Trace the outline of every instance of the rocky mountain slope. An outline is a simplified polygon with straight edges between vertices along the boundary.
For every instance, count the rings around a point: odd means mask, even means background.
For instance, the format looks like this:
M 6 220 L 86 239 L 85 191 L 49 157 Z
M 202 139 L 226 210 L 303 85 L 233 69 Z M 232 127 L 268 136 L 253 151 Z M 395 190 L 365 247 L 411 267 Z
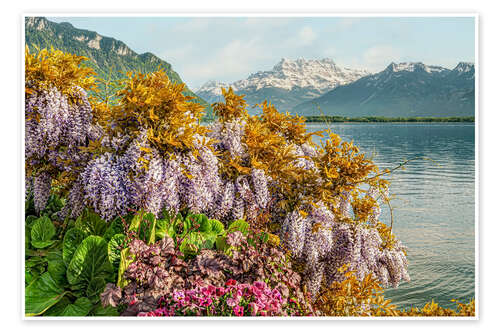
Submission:
M 213 81 L 209 81 L 196 90 L 197 94 L 211 103 L 222 100 L 221 87 L 232 86 L 237 93 L 246 95 L 247 103 L 252 106 L 266 99 L 270 101 L 281 111 L 286 111 L 303 102 L 320 96 L 333 88 L 350 83 L 370 73 L 366 71 L 341 67 L 332 60 L 327 58 L 319 60 L 307 60 L 302 58 L 295 60 L 283 59 L 271 69 L 273 70 L 259 72 L 249 75 L 247 79 L 239 80 L 230 84 Z
M 475 71 L 474 64 L 461 62 L 452 70 L 437 66 L 431 66 L 419 62 L 415 63 L 392 63 L 384 70 L 378 73 L 367 76 L 349 84 L 337 87 L 322 96 L 293 107 L 292 113 L 297 113 L 303 115 L 319 115 L 318 105 L 326 115 L 331 115 L 351 117 L 368 116 L 406 117 L 429 116 L 436 117 L 459 116 L 473 116 L 475 108 L 474 98 L 475 94 Z

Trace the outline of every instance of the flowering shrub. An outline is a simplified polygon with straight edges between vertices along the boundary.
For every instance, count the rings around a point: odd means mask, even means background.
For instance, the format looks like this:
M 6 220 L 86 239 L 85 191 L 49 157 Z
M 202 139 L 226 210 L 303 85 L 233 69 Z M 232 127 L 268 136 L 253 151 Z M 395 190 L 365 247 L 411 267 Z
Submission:
M 97 140 L 100 131 L 93 123 L 92 108 L 87 97 L 86 89 L 92 89 L 94 79 L 92 70 L 78 65 L 86 58 L 63 53 L 55 50 L 43 50 L 34 55 L 26 47 L 25 54 L 25 96 L 26 100 L 25 107 L 26 132 L 25 139 L 25 150 L 27 185 L 27 193 L 32 192 L 37 213 L 45 208 L 50 192 L 52 181 L 59 181 L 59 186 L 68 187 L 77 176 L 79 172 L 91 156 L 79 148 L 88 145 L 89 141 Z

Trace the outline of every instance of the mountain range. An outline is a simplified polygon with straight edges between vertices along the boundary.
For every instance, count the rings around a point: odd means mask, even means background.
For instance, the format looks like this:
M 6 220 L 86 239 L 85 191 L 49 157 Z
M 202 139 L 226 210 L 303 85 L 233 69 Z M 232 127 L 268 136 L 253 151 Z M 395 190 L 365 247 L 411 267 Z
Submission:
M 391 63 L 381 72 L 363 77 L 356 81 L 336 88 L 319 97 L 295 106 L 291 112 L 303 115 L 318 115 L 318 106 L 327 115 L 351 117 L 370 116 L 401 117 L 433 117 L 474 116 L 475 106 L 475 67 L 473 63 L 461 62 L 452 70 L 443 67 L 426 65 L 420 62 L 414 63 Z
M 271 70 L 259 71 L 250 75 L 246 78 L 230 83 L 219 82 L 212 80 L 207 82 L 194 92 L 186 86 L 185 94 L 195 97 L 194 101 L 198 102 L 205 106 L 209 117 L 212 111 L 209 104 L 223 100 L 220 87 L 232 87 L 239 94 L 244 94 L 252 114 L 259 112 L 253 106 L 266 100 L 270 101 L 282 112 L 287 111 L 304 116 L 321 115 L 318 106 L 323 114 L 331 116 L 356 117 L 371 116 L 400 117 L 438 117 L 473 116 L 475 105 L 475 67 L 473 63 L 462 62 L 452 69 L 424 64 L 420 62 L 391 63 L 383 70 L 377 73 L 371 73 L 365 70 L 342 67 L 329 58 L 313 60 L 300 58 L 295 60 L 282 58 Z M 182 80 L 169 63 L 150 53 L 137 54 L 124 43 L 111 37 L 106 37 L 92 31 L 74 28 L 70 23 L 58 23 L 52 22 L 43 17 L 26 17 L 25 22 L 25 42 L 28 47 L 47 48 L 51 47 L 87 57 L 86 63 L 93 68 L 102 79 L 111 74 L 112 79 L 123 79 L 127 71 L 151 72 L 159 67 L 163 68 L 171 80 L 181 84 Z
M 319 60 L 308 60 L 301 58 L 294 60 L 282 58 L 270 71 L 259 71 L 248 76 L 247 79 L 239 80 L 229 84 L 210 80 L 195 91 L 199 96 L 211 103 L 223 100 L 220 87 L 231 87 L 239 94 L 245 94 L 245 99 L 250 107 L 265 100 L 269 100 L 281 111 L 291 110 L 294 106 L 322 95 L 338 86 L 350 83 L 371 73 L 364 70 L 346 68 L 339 66 L 331 59 L 327 58 Z
M 171 64 L 148 52 L 139 54 L 130 49 L 126 44 L 113 38 L 100 35 L 97 32 L 76 28 L 68 22 L 56 23 L 48 20 L 44 17 L 25 17 L 25 43 L 31 49 L 38 46 L 40 49 L 53 47 L 60 50 L 89 58 L 85 63 L 94 69 L 98 76 L 105 79 L 110 75 L 112 80 L 125 78 L 127 72 L 137 70 L 145 73 L 155 71 L 159 67 L 163 69 L 171 80 L 179 83 L 183 82 L 178 74 L 173 69 Z M 196 95 L 186 86 L 184 94 L 195 97 L 194 101 L 198 102 L 209 109 L 208 103 Z

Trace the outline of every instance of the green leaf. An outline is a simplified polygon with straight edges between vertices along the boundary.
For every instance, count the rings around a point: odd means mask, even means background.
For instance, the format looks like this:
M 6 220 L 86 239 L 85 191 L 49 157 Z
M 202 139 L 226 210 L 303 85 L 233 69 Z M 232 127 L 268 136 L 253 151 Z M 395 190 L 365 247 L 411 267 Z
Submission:
M 25 286 L 29 285 L 34 279 L 35 278 L 29 269 L 25 269 Z
M 229 247 L 229 246 L 226 241 L 226 238 L 222 236 L 218 236 L 216 239 L 216 248 L 218 251 L 222 251 L 222 252 L 226 251 Z
M 130 223 L 129 230 L 129 231 L 133 231 L 138 232 L 140 224 L 141 224 L 143 214 L 144 214 L 142 210 L 139 211 L 139 212 L 134 215 Z
M 125 230 L 124 229 L 124 225 L 122 219 L 122 217 L 118 216 L 118 217 L 114 219 L 111 223 L 111 224 L 107 229 L 103 236 L 103 238 L 107 241 L 109 241 L 114 235 L 119 234 L 123 234 Z
M 115 234 L 111 239 L 108 244 L 108 257 L 110 262 L 113 267 L 115 272 L 117 272 L 120 264 L 121 254 L 121 250 L 124 248 L 126 235 L 120 234 Z
M 66 296 L 64 296 L 58 303 L 51 307 L 46 311 L 43 314 L 44 318 L 46 316 L 61 316 L 61 314 L 65 309 L 68 305 L 72 304 L 70 297 Z
M 183 254 L 188 255 L 196 255 L 206 242 L 206 240 L 200 232 L 190 232 L 183 240 L 179 248 L 179 249 Z
M 67 305 L 60 315 L 61 316 L 73 316 L 82 317 L 88 315 L 91 310 L 93 306 L 92 302 L 87 298 L 81 297 L 83 298 L 79 298 L 72 304 Z
M 26 225 L 25 228 L 25 249 L 29 249 L 29 248 L 31 244 L 31 229 L 30 227 Z
M 73 229 L 68 230 L 65 235 L 63 241 L 63 249 L 62 256 L 65 264 L 68 265 L 72 258 L 77 248 L 80 244 L 86 237 L 85 233 L 81 230 L 76 228 L 71 228 Z
M 31 228 L 33 224 L 38 218 L 37 216 L 29 215 L 31 216 L 27 216 L 25 220 L 25 225 Z
M 99 298 L 100 294 L 104 291 L 106 283 L 105 279 L 102 277 L 97 277 L 93 279 L 92 279 L 88 285 L 86 290 L 85 293 L 87 297 L 96 302 L 99 302 Z
M 44 216 L 35 221 L 31 229 L 31 243 L 33 247 L 41 249 L 41 248 L 45 248 L 53 244 L 56 240 L 52 240 L 56 233 L 55 227 L 48 217 Z
M 75 227 L 76 227 L 86 233 L 86 235 L 91 235 L 102 236 L 106 231 L 109 225 L 102 219 L 101 219 L 99 215 L 87 209 L 86 209 L 82 215 L 78 217 L 75 223 Z
M 86 289 L 92 280 L 100 277 L 104 279 L 109 279 L 112 271 L 112 268 L 108 258 L 107 243 L 102 237 L 96 236 L 89 236 L 78 246 L 67 268 L 67 278 L 69 283 L 73 286 L 82 289 Z
M 156 240 L 160 240 L 164 238 L 165 236 L 169 235 L 168 230 L 170 225 L 170 221 L 166 219 L 160 219 L 156 221 L 155 232 L 155 238 Z
M 120 263 L 118 273 L 117 287 L 118 286 L 122 288 L 124 287 L 128 284 L 127 280 L 123 278 L 123 275 L 126 270 L 130 264 L 134 261 L 135 257 L 134 255 L 130 254 L 130 248 L 126 248 L 121 251 L 120 256 Z
M 239 231 L 246 235 L 248 234 L 249 226 L 249 225 L 246 221 L 242 220 L 236 220 L 230 224 L 227 230 L 227 234 L 228 234 L 235 231 Z
M 54 280 L 59 286 L 63 286 L 67 284 L 66 273 L 66 265 L 63 260 L 62 251 L 50 251 L 47 257 L 48 261 L 48 271 L 51 276 Z
M 199 224 L 199 229 L 197 229 L 201 232 L 211 232 L 211 226 L 208 219 L 206 215 L 202 214 L 195 214 L 191 215 L 187 215 L 186 220 L 188 220 L 192 222 L 195 222 Z
M 25 296 L 25 315 L 30 316 L 39 315 L 43 313 L 48 309 L 59 302 L 63 296 L 69 292 L 63 290 L 52 278 L 50 274 L 46 272 L 26 287 Z
M 32 268 L 38 266 L 42 266 L 46 264 L 47 262 L 47 258 L 43 257 L 38 257 L 34 256 L 36 257 L 32 257 L 25 261 L 25 267 L 30 268 Z
M 212 219 L 208 221 L 210 221 L 212 233 L 215 233 L 216 235 L 220 235 L 224 233 L 224 224 L 218 220 Z
M 146 213 L 143 217 L 142 221 L 140 225 L 140 231 L 139 235 L 140 239 L 144 240 L 147 244 L 151 244 L 155 242 L 155 238 L 156 218 L 154 214 L 150 213 Z
M 113 316 L 117 316 L 119 315 L 118 310 L 117 308 L 110 306 L 104 308 L 100 303 L 95 309 L 91 311 L 90 316 L 109 316 L 107 317 Z

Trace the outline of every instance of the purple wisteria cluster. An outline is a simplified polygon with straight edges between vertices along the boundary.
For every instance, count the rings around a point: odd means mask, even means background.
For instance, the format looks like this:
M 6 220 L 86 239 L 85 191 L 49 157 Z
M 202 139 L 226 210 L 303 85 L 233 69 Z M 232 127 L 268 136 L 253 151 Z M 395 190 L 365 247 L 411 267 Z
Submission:
M 250 175 L 240 175 L 234 180 L 225 180 L 224 183 L 222 193 L 218 198 L 218 209 L 214 213 L 216 217 L 222 220 L 233 220 L 245 218 L 247 221 L 252 222 L 256 220 L 260 212 L 264 209 L 268 209 L 272 198 L 270 194 L 269 187 L 271 180 L 263 170 L 252 168 Z M 248 163 L 249 156 L 243 138 L 245 131 L 246 121 L 242 118 L 237 118 L 231 121 L 223 122 L 217 121 L 209 126 L 209 137 L 215 140 L 214 149 L 219 153 L 227 152 L 232 159 L 238 159 L 244 163 Z
M 186 208 L 195 213 L 207 213 L 215 210 L 220 199 L 222 183 L 218 171 L 218 161 L 212 150 L 208 147 L 201 146 L 202 137 L 197 140 L 198 152 L 197 156 L 192 152 L 184 152 L 172 153 L 167 157 L 162 156 L 154 147 L 149 146 L 146 140 L 146 133 L 144 130 L 139 136 L 129 141 L 124 150 L 123 144 L 114 140 L 106 139 L 107 149 L 116 152 L 103 154 L 87 164 L 76 186 L 75 193 L 81 191 L 86 204 L 94 209 L 102 218 L 109 220 L 118 215 L 125 214 L 127 208 L 142 209 L 157 215 L 164 209 L 175 214 L 182 208 Z M 74 206 L 73 215 L 78 214 L 80 210 Z M 120 155 L 121 150 L 125 151 Z
M 406 249 L 399 240 L 389 248 L 385 247 L 377 229 L 372 226 L 353 223 L 342 223 L 321 203 L 311 208 L 311 214 L 304 216 L 295 211 L 288 214 L 282 224 L 280 236 L 281 240 L 289 249 L 294 258 L 305 263 L 306 281 L 309 290 L 314 298 L 320 289 L 323 279 L 328 285 L 335 281 L 340 282 L 344 279 L 344 275 L 340 269 L 345 265 L 348 265 L 348 270 L 353 270 L 360 281 L 369 274 L 376 276 L 381 284 L 397 287 L 401 280 L 410 281 L 408 270 L 408 263 L 405 253 Z M 342 212 L 348 211 L 346 205 L 343 200 L 340 204 Z M 375 210 L 373 214 L 379 214 L 379 210 Z
M 32 180 L 28 177 L 27 181 L 33 181 L 33 186 L 28 185 L 28 189 L 32 189 L 36 208 L 39 212 L 45 207 L 50 191 L 51 178 L 62 172 L 72 173 L 76 168 L 84 166 L 89 159 L 89 155 L 82 152 L 80 147 L 88 144 L 89 140 L 96 140 L 100 135 L 100 129 L 92 124 L 92 110 L 85 91 L 75 86 L 71 97 L 62 94 L 55 88 L 40 92 L 35 91 L 27 97 L 25 105 L 25 130 L 25 157 L 28 171 L 32 173 Z

